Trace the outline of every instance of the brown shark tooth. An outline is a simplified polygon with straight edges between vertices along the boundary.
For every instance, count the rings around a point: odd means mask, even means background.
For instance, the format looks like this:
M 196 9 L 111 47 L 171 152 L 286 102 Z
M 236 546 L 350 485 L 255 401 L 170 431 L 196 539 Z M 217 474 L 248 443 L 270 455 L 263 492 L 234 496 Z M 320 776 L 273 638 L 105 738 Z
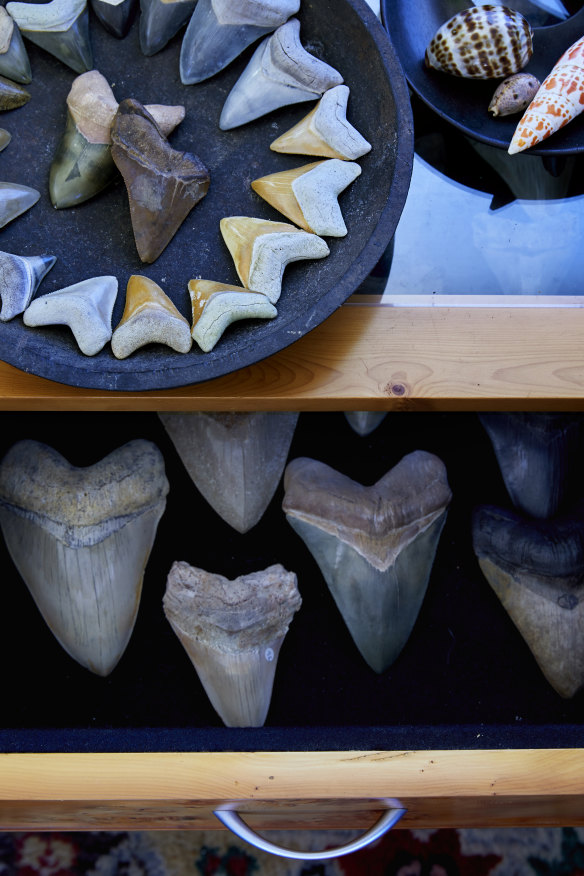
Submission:
M 199 158 L 192 154 L 173 149 L 148 111 L 136 101 L 128 99 L 121 102 L 112 125 L 112 156 L 125 181 L 129 199 L 132 223 L 137 249 L 141 260 L 148 263 L 155 261 L 172 239 L 191 210 L 206 195 L 210 181 L 209 172 Z
M 4 150 L 8 145 L 12 139 L 11 135 L 7 130 L 0 128 L 0 151 Z
M 373 486 L 364 486 L 317 460 L 299 457 L 287 465 L 284 478 L 285 495 L 283 505 L 288 521 L 303 540 L 317 562 L 357 647 L 371 668 L 381 673 L 395 661 L 408 639 L 425 595 L 438 543 L 451 497 L 444 465 L 438 457 L 423 451 L 416 451 L 406 456 Z
M 537 520 L 524 518 L 514 511 L 483 505 L 474 511 L 472 526 L 474 550 L 483 573 L 524 639 L 547 680 L 561 697 L 573 697 L 584 684 L 584 518 L 581 507 L 571 514 L 549 520 Z
M 140 275 L 132 275 L 128 281 L 123 315 L 111 338 L 112 353 L 119 359 L 125 358 L 139 348 L 150 343 L 158 343 L 165 344 L 180 353 L 186 353 L 191 349 L 192 341 L 189 322 L 185 319 L 159 285 L 150 279 Z
M 224 413 L 190 412 L 186 413 L 159 413 L 160 418 L 196 487 L 222 518 L 239 532 L 246 532 L 259 521 L 272 498 L 279 483 L 286 461 L 298 418 L 297 412 L 264 412 Z
M 277 311 L 266 295 L 243 288 L 213 281 L 196 279 L 189 281 L 188 290 L 191 298 L 193 318 L 192 336 L 204 353 L 212 350 L 228 326 L 234 322 L 244 319 L 270 319 L 277 316 Z
M 268 713 L 279 652 L 293 616 L 302 605 L 295 574 L 278 565 L 231 580 L 191 566 L 184 562 L 175 562 L 170 571 L 163 603 L 165 614 L 191 660 L 213 706 L 225 724 L 231 727 L 258 727 L 264 724 Z
M 0 111 L 6 111 L 18 108 L 27 103 L 30 99 L 30 93 L 20 85 L 0 75 Z

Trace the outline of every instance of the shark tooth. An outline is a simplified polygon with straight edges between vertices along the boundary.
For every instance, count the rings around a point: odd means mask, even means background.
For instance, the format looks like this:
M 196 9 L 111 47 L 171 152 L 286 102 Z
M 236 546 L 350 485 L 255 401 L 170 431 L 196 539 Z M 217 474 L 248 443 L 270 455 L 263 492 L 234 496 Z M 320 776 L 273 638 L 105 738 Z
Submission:
M 380 424 L 386 416 L 388 412 L 355 411 L 351 412 L 347 411 L 344 415 L 352 429 L 359 435 L 363 437 L 374 431 Z
M 210 181 L 208 170 L 195 154 L 173 150 L 149 112 L 136 101 L 126 99 L 119 105 L 112 127 L 112 156 L 125 181 L 129 199 L 132 224 L 138 254 L 143 262 L 153 262 L 170 242 L 191 210 L 207 193 Z
M 329 158 L 336 158 L 354 161 L 371 150 L 371 145 L 346 118 L 347 108 L 350 91 L 347 85 L 341 84 L 333 87 L 326 91 L 313 109 L 298 123 L 271 143 L 269 149 L 281 153 L 311 155 Z
M 8 182 L 0 182 L 0 228 L 3 227 L 11 221 L 25 212 L 38 202 L 40 194 L 37 190 L 24 185 Z
M 343 77 L 335 69 L 306 51 L 299 40 L 300 22 L 293 17 L 260 44 L 226 99 L 220 116 L 219 127 L 223 130 L 228 130 L 247 123 L 281 107 L 300 102 L 319 99 L 329 88 L 343 83 Z
M 105 676 L 111 672 L 123 654 L 132 633 L 140 599 L 143 575 L 154 540 L 158 523 L 164 511 L 168 489 L 162 455 L 153 443 L 141 439 L 129 442 L 88 467 L 75 467 L 53 448 L 32 440 L 21 441 L 11 447 L 0 465 L 0 524 L 10 555 L 49 628 L 70 656 L 92 672 Z
M 4 129 L 0 129 L 0 151 L 6 148 L 12 139 L 10 133 Z
M 484 505 L 474 511 L 472 524 L 473 546 L 482 572 L 527 644 L 547 680 L 561 697 L 570 698 L 584 685 L 584 639 L 582 633 L 584 626 L 584 521 L 581 507 L 568 515 L 549 520 L 526 519 L 514 511 Z
M 0 321 L 8 321 L 25 310 L 42 280 L 56 262 L 56 256 L 20 256 L 5 252 L 0 252 L 0 296 L 2 303 L 0 314 Z
M 244 319 L 270 319 L 277 316 L 277 310 L 266 295 L 236 286 L 205 280 L 190 280 L 188 286 L 192 307 L 193 317 L 192 336 L 203 352 L 211 351 L 228 326 L 234 322 Z
M 339 194 L 361 174 L 361 168 L 357 163 L 344 161 L 339 159 L 328 159 L 296 168 L 274 173 L 251 182 L 252 189 L 272 206 L 301 228 L 321 236 L 341 237 L 347 235 L 347 228 L 337 199 Z
M 137 349 L 150 343 L 158 343 L 165 344 L 180 353 L 186 353 L 191 349 L 192 343 L 189 323 L 177 309 L 171 300 L 155 282 L 145 276 L 132 275 L 128 281 L 123 315 L 111 338 L 112 353 L 119 359 L 125 358 Z
M 26 84 L 30 83 L 32 79 L 31 66 L 21 34 L 13 19 L 3 5 L 0 9 L 0 74 L 15 82 Z
M 181 562 L 175 562 L 169 573 L 163 603 L 165 615 L 187 653 L 214 708 L 224 723 L 230 727 L 261 727 L 265 722 L 270 704 L 279 652 L 293 616 L 301 604 L 296 575 L 278 564 L 231 580 Z
M 187 413 L 158 413 L 161 421 L 173 443 L 189 475 L 199 491 L 222 519 L 239 532 L 245 533 L 259 521 L 275 493 L 285 465 L 298 417 L 297 412 L 276 412 L 224 413 L 191 412 Z
M 226 67 L 250 45 L 279 27 L 300 9 L 300 0 L 198 0 L 182 41 L 180 56 L 180 76 L 183 84 L 193 84 L 208 79 Z
M 30 93 L 19 84 L 7 78 L 0 76 L 0 111 L 8 111 L 22 106 L 30 100 Z
M 197 0 L 140 0 L 140 43 L 142 54 L 150 56 L 162 50 L 188 20 L 193 13 Z
M 127 35 L 138 8 L 138 0 L 90 0 L 90 4 L 94 13 L 104 28 L 111 34 L 119 39 L 123 38 Z
M 312 258 L 322 258 L 328 255 L 330 251 L 326 242 L 316 235 L 302 230 L 290 224 L 248 217 L 234 216 L 220 219 L 220 229 L 224 240 L 232 256 L 238 276 L 245 287 L 265 294 L 274 305 L 281 295 L 283 274 L 286 266 L 293 261 Z
M 536 413 L 491 413 L 478 415 L 491 441 L 507 491 L 516 507 L 535 517 L 545 518 L 554 516 L 572 485 L 571 475 L 572 467 L 579 455 L 582 429 L 581 416 L 570 414 Z
M 89 35 L 89 18 L 86 0 L 51 0 L 45 3 L 31 3 L 14 0 L 6 5 L 6 9 L 16 22 L 23 36 L 49 53 L 78 73 L 91 69 L 93 65 L 93 58 Z
M 65 325 L 70 328 L 82 353 L 88 356 L 92 356 L 98 353 L 112 337 L 111 320 L 118 289 L 117 277 L 107 275 L 90 278 L 40 297 L 32 301 L 23 314 L 24 324 L 30 327 L 53 325 Z
M 285 494 L 283 504 L 287 519 L 313 555 L 359 651 L 371 668 L 380 674 L 393 663 L 407 642 L 423 600 L 451 496 L 444 465 L 438 457 L 423 451 L 416 451 L 406 456 L 373 486 L 363 486 L 318 460 L 295 458 L 286 468 L 284 479 Z

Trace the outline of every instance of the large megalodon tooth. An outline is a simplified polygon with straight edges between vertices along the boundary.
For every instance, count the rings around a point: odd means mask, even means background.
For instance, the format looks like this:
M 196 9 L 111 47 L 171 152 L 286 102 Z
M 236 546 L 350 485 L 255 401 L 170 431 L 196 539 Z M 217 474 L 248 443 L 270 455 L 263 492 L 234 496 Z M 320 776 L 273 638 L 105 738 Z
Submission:
M 2 303 L 0 314 L 0 321 L 8 321 L 25 310 L 42 280 L 56 262 L 56 256 L 21 256 L 5 252 L 0 252 L 0 296 Z
M 415 451 L 406 456 L 373 486 L 363 486 L 316 459 L 298 458 L 289 463 L 285 471 L 283 508 L 290 524 L 303 540 L 318 564 L 357 647 L 370 667 L 380 673 L 393 663 L 403 649 L 416 620 L 424 597 L 451 496 L 444 465 L 438 457 L 424 451 Z
M 112 157 L 124 179 L 128 194 L 132 224 L 138 254 L 143 262 L 152 263 L 165 248 L 195 205 L 206 195 L 210 182 L 209 171 L 195 154 L 173 150 L 149 112 L 137 101 L 126 99 L 120 104 L 112 126 Z
M 277 310 L 266 295 L 243 288 L 213 281 L 195 279 L 188 282 L 188 289 L 192 306 L 193 321 L 191 334 L 203 352 L 210 352 L 221 337 L 226 328 L 234 322 L 244 319 L 270 319 L 277 316 Z
M 108 675 L 120 659 L 130 638 L 139 606 L 143 576 L 156 533 L 158 522 L 164 510 L 168 488 L 162 455 L 150 441 L 135 440 L 119 448 L 94 465 L 82 468 L 74 467 L 54 449 L 38 442 L 26 440 L 13 445 L 0 465 L 0 523 L 11 557 L 49 627 L 65 650 L 83 666 L 100 675 Z
M 198 0 L 140 0 L 140 44 L 142 53 L 149 57 L 163 49 L 189 19 Z
M 380 424 L 386 416 L 388 412 L 356 411 L 347 411 L 344 416 L 353 430 L 359 435 L 363 437 L 374 431 Z
M 102 25 L 108 32 L 119 39 L 123 38 L 127 35 L 138 8 L 138 0 L 90 0 L 91 8 Z
M 183 84 L 193 84 L 208 79 L 227 66 L 250 45 L 279 27 L 300 9 L 300 0 L 198 0 L 182 41 L 180 57 L 180 74 Z
M 142 275 L 132 275 L 128 281 L 123 315 L 111 338 L 112 353 L 119 359 L 123 359 L 141 347 L 151 343 L 165 344 L 180 353 L 186 353 L 191 349 L 192 340 L 189 322 L 179 311 L 157 283 Z
M 25 212 L 37 203 L 40 197 L 40 193 L 36 189 L 20 184 L 9 182 L 0 182 L 0 228 L 1 228 Z
M 225 413 L 189 412 L 185 413 L 159 413 L 160 418 L 194 484 L 224 521 L 241 533 L 246 532 L 260 520 L 275 492 L 282 475 L 297 422 L 298 412 L 238 412 Z
M 300 25 L 298 19 L 293 18 L 286 22 L 260 44 L 225 101 L 218 124 L 222 130 L 232 129 L 262 116 L 280 107 L 301 102 L 320 99 L 323 93 L 330 88 L 343 83 L 343 77 L 334 68 L 307 52 L 301 44 L 299 35 Z
M 279 652 L 293 616 L 301 604 L 295 573 L 286 571 L 281 565 L 273 565 L 264 570 L 241 576 L 231 581 L 219 574 L 210 573 L 181 562 L 175 562 L 170 570 L 163 602 L 165 615 L 185 649 L 214 708 L 228 727 L 258 727 L 264 724 L 269 708 Z
M 484 575 L 526 642 L 547 680 L 562 697 L 572 697 L 584 684 L 584 519 L 581 507 L 571 514 L 549 520 L 537 520 L 524 518 L 514 511 L 483 505 L 474 511 L 472 527 L 474 550 Z
M 27 52 L 19 29 L 5 7 L 1 5 L 0 10 L 0 74 L 13 81 L 25 84 L 31 83 L 32 78 L 31 67 Z
M 50 53 L 79 74 L 93 67 L 93 57 L 89 34 L 89 18 L 86 0 L 52 0 L 46 3 L 30 3 L 14 0 L 6 5 L 6 9 L 16 22 L 22 34 L 32 42 Z
M 9 111 L 20 107 L 27 103 L 30 99 L 30 94 L 22 85 L 0 75 L 0 111 Z

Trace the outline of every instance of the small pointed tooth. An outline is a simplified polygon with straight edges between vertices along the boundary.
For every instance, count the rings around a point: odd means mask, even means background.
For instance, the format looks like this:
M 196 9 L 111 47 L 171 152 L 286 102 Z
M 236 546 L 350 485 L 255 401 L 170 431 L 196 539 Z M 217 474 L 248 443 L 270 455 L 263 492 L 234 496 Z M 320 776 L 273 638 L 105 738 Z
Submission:
M 249 46 L 284 23 L 288 18 L 299 10 L 301 0 L 198 0 L 182 41 L 180 57 L 180 73 L 182 84 L 194 84 L 207 79 L 226 67 Z
M 6 130 L 0 128 L 0 151 L 3 151 L 8 145 L 12 139 L 10 133 Z
M 140 0 L 140 43 L 142 54 L 150 56 L 162 50 L 188 20 L 193 13 L 197 0 Z
M 220 118 L 219 125 L 222 130 L 234 128 L 260 117 L 280 107 L 310 100 L 318 100 L 327 89 L 343 83 L 343 77 L 333 68 L 306 51 L 300 41 L 298 19 L 292 18 L 261 43 L 226 99 Z
M 117 278 L 113 276 L 98 276 L 82 281 L 33 300 L 23 314 L 23 322 L 30 327 L 50 325 L 67 325 L 71 330 L 82 353 L 88 356 L 93 356 L 101 350 L 112 336 L 111 321 L 113 309 L 117 295 L 118 285 Z
M 180 353 L 186 353 L 191 349 L 192 343 L 189 323 L 177 309 L 171 300 L 155 282 L 148 278 L 140 275 L 132 275 L 129 279 L 127 286 L 125 306 L 123 315 L 111 338 L 112 353 L 119 359 L 125 358 L 139 348 L 150 343 L 158 343 L 165 344 Z
M 271 143 L 269 148 L 280 153 L 312 155 L 353 161 L 371 151 L 371 145 L 348 121 L 346 117 L 350 89 L 342 83 L 327 90 L 314 108 L 298 123 Z
M 13 81 L 24 84 L 31 83 L 32 75 L 30 63 L 22 37 L 18 28 L 4 6 L 0 8 L 0 75 L 4 76 Z
M 0 76 L 0 111 L 8 111 L 22 106 L 30 100 L 30 93 L 19 84 L 7 78 Z
M 443 463 L 434 455 L 421 451 L 408 454 L 372 487 L 363 486 L 321 462 L 304 458 L 295 459 L 287 466 L 284 478 L 285 493 L 283 507 L 290 524 L 303 540 L 317 562 L 357 647 L 370 667 L 380 674 L 395 661 L 407 641 L 424 598 L 438 543 L 451 497 Z
M 302 605 L 295 574 L 287 571 L 280 565 L 273 565 L 264 570 L 241 576 L 231 581 L 219 574 L 210 573 L 182 562 L 175 562 L 169 572 L 163 604 L 166 617 L 186 651 L 213 706 L 225 724 L 231 727 L 261 727 L 265 722 L 270 704 L 277 662 L 281 646 L 294 614 Z
M 260 519 L 274 495 L 281 478 L 299 415 L 293 412 L 210 413 L 205 412 L 158 414 L 189 475 L 199 491 L 222 519 L 239 532 L 244 533 L 253 527 Z
M 265 294 L 274 305 L 281 295 L 283 273 L 287 264 L 293 261 L 312 258 L 322 258 L 328 255 L 330 251 L 325 241 L 316 235 L 297 228 L 293 225 L 248 217 L 224 217 L 220 222 L 220 229 L 224 240 L 232 256 L 239 278 L 245 287 Z
M 2 307 L 0 311 L 0 321 L 8 321 L 25 310 L 44 277 L 56 262 L 56 256 L 20 256 L 5 252 L 0 252 L 0 295 L 2 302 Z
M 14 19 L 23 35 L 28 39 L 53 55 L 76 72 L 81 73 L 91 69 L 93 65 L 93 58 L 89 35 L 89 18 L 86 0 L 52 0 L 46 3 L 28 3 L 15 0 L 6 5 L 7 10 Z
M 270 319 L 277 316 L 277 310 L 266 295 L 236 286 L 203 280 L 191 280 L 187 286 L 191 298 L 193 317 L 192 336 L 203 352 L 210 352 L 214 347 L 228 326 L 237 321 L 245 319 Z
M 164 511 L 168 489 L 162 454 L 150 441 L 135 440 L 119 448 L 95 464 L 81 468 L 70 465 L 54 448 L 29 440 L 14 444 L 0 465 L 0 523 L 11 557 L 49 627 L 67 653 L 83 666 L 100 675 L 108 675 L 119 661 L 131 636 L 140 600 L 143 575 L 155 537 L 158 522 Z
M 380 424 L 386 416 L 386 412 L 356 411 L 352 412 L 345 412 L 345 417 L 353 430 L 361 436 L 366 436 L 375 430 Z
M 124 38 L 127 34 L 135 17 L 138 7 L 138 0 L 90 0 L 91 8 L 102 25 L 108 32 L 119 39 Z
M 481 570 L 530 649 L 545 677 L 560 696 L 570 698 L 584 685 L 584 640 L 581 632 L 584 627 L 584 521 L 581 507 L 568 515 L 548 520 L 529 520 L 512 511 L 484 505 L 474 511 L 472 525 L 473 545 Z
M 4 226 L 28 210 L 38 201 L 40 194 L 37 190 L 27 186 L 9 182 L 0 182 L 0 228 Z

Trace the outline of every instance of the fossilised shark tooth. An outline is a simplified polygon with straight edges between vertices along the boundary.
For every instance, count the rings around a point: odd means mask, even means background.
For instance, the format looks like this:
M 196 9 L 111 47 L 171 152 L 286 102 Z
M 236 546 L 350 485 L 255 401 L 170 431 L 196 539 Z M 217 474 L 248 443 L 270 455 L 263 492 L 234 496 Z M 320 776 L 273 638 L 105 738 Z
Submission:
M 198 0 L 182 41 L 180 56 L 180 73 L 182 84 L 194 84 L 207 79 L 226 67 L 251 44 L 280 26 L 300 9 L 300 0 Z
M 357 163 L 344 161 L 337 159 L 327 159 L 297 168 L 274 173 L 251 182 L 252 189 L 272 206 L 301 228 L 321 236 L 343 237 L 348 233 L 337 198 L 340 193 L 361 174 L 361 168 Z
M 341 84 L 333 87 L 326 91 L 313 109 L 298 123 L 271 143 L 269 149 L 281 153 L 311 155 L 329 158 L 336 158 L 354 161 L 371 150 L 371 144 L 347 121 L 346 114 L 350 90 L 347 85 Z
M 294 614 L 302 603 L 295 574 L 278 565 L 230 580 L 218 574 L 213 574 L 181 562 L 175 562 L 170 571 L 163 603 L 165 615 L 187 653 L 214 708 L 228 727 L 261 727 L 265 722 L 270 704 L 276 667 L 280 649 Z
M 188 286 L 192 307 L 193 319 L 192 336 L 203 352 L 211 351 L 228 326 L 236 321 L 244 319 L 269 319 L 277 316 L 277 310 L 265 294 L 238 287 L 213 281 L 199 280 L 190 280 Z
M 422 451 L 416 451 L 406 456 L 373 486 L 363 486 L 321 462 L 305 458 L 297 458 L 287 465 L 284 477 L 285 493 L 283 507 L 289 523 L 303 540 L 317 562 L 357 647 L 371 668 L 380 674 L 393 663 L 403 649 L 417 618 L 426 590 L 438 543 L 451 497 L 444 465 L 435 455 Z
M 0 76 L 0 111 L 8 111 L 22 106 L 30 100 L 30 93 L 19 84 L 7 78 Z
M 344 415 L 352 429 L 360 436 L 365 436 L 374 431 L 387 415 L 387 412 L 355 411 L 346 411 Z
M 39 200 L 40 194 L 37 190 L 27 186 L 9 182 L 0 182 L 0 228 L 3 227 L 11 221 L 25 212 L 33 206 Z
M 195 154 L 173 150 L 151 115 L 136 101 L 127 99 L 122 101 L 116 113 L 112 127 L 112 157 L 124 179 L 128 194 L 132 224 L 138 254 L 143 262 L 153 262 L 165 248 L 195 205 L 206 195 L 210 182 L 209 171 Z
M 21 31 L 22 35 L 57 58 L 76 72 L 80 73 L 90 69 L 93 65 L 93 58 L 89 35 L 89 18 L 86 0 L 51 0 L 45 3 L 30 3 L 14 0 L 6 5 L 7 11 L 13 18 Z
M 138 0 L 90 0 L 91 8 L 102 25 L 108 32 L 119 39 L 123 38 L 127 35 L 138 8 Z
M 0 151 L 6 148 L 12 139 L 10 133 L 4 129 L 0 129 Z
M 301 44 L 299 35 L 300 25 L 298 19 L 293 18 L 286 22 L 260 44 L 226 99 L 220 116 L 219 127 L 223 130 L 228 130 L 247 123 L 268 113 L 275 109 L 300 102 L 319 99 L 327 89 L 343 83 L 342 75 L 329 65 L 307 52 Z
M 5 252 L 0 252 L 0 296 L 2 303 L 0 314 L 0 321 L 8 321 L 25 310 L 42 280 L 56 262 L 56 256 L 20 256 Z
M 140 0 L 140 44 L 142 53 L 148 57 L 163 49 L 189 19 L 198 0 Z
M 137 349 L 150 343 L 158 343 L 165 344 L 180 353 L 186 353 L 191 349 L 192 341 L 189 323 L 177 309 L 171 300 L 155 282 L 145 276 L 132 275 L 128 281 L 123 315 L 111 338 L 112 353 L 119 359 L 125 358 Z
M 232 256 L 238 276 L 245 287 L 265 294 L 274 305 L 281 295 L 283 273 L 286 266 L 291 262 L 304 259 L 326 257 L 330 251 L 326 242 L 316 235 L 302 230 L 290 224 L 248 217 L 234 216 L 221 219 L 220 228 L 224 240 Z
M 117 277 L 107 275 L 90 278 L 40 297 L 34 300 L 23 313 L 24 324 L 30 327 L 53 325 L 67 325 L 71 330 L 82 353 L 88 356 L 92 356 L 98 353 L 112 337 L 111 320 L 118 289 Z
M 584 684 L 584 545 L 582 508 L 572 514 L 550 520 L 529 520 L 512 511 L 483 505 L 475 510 L 472 523 L 473 545 L 481 570 L 530 649 L 546 679 L 561 697 L 571 698 Z
M 50 629 L 67 653 L 85 667 L 100 675 L 109 675 L 122 655 L 132 633 L 140 599 L 143 576 L 160 518 L 164 512 L 168 488 L 162 455 L 155 445 L 145 440 L 130 441 L 93 465 L 81 469 L 71 465 L 52 447 L 27 439 L 12 446 L 0 465 L 0 523 L 11 557 Z
M 275 493 L 285 465 L 298 417 L 296 412 L 211 413 L 207 412 L 159 413 L 160 418 L 176 449 L 189 475 L 200 492 L 222 519 L 239 532 L 246 532 L 259 521 Z
M 32 75 L 30 63 L 19 29 L 3 5 L 0 9 L 0 74 L 15 82 L 26 84 L 31 83 Z

